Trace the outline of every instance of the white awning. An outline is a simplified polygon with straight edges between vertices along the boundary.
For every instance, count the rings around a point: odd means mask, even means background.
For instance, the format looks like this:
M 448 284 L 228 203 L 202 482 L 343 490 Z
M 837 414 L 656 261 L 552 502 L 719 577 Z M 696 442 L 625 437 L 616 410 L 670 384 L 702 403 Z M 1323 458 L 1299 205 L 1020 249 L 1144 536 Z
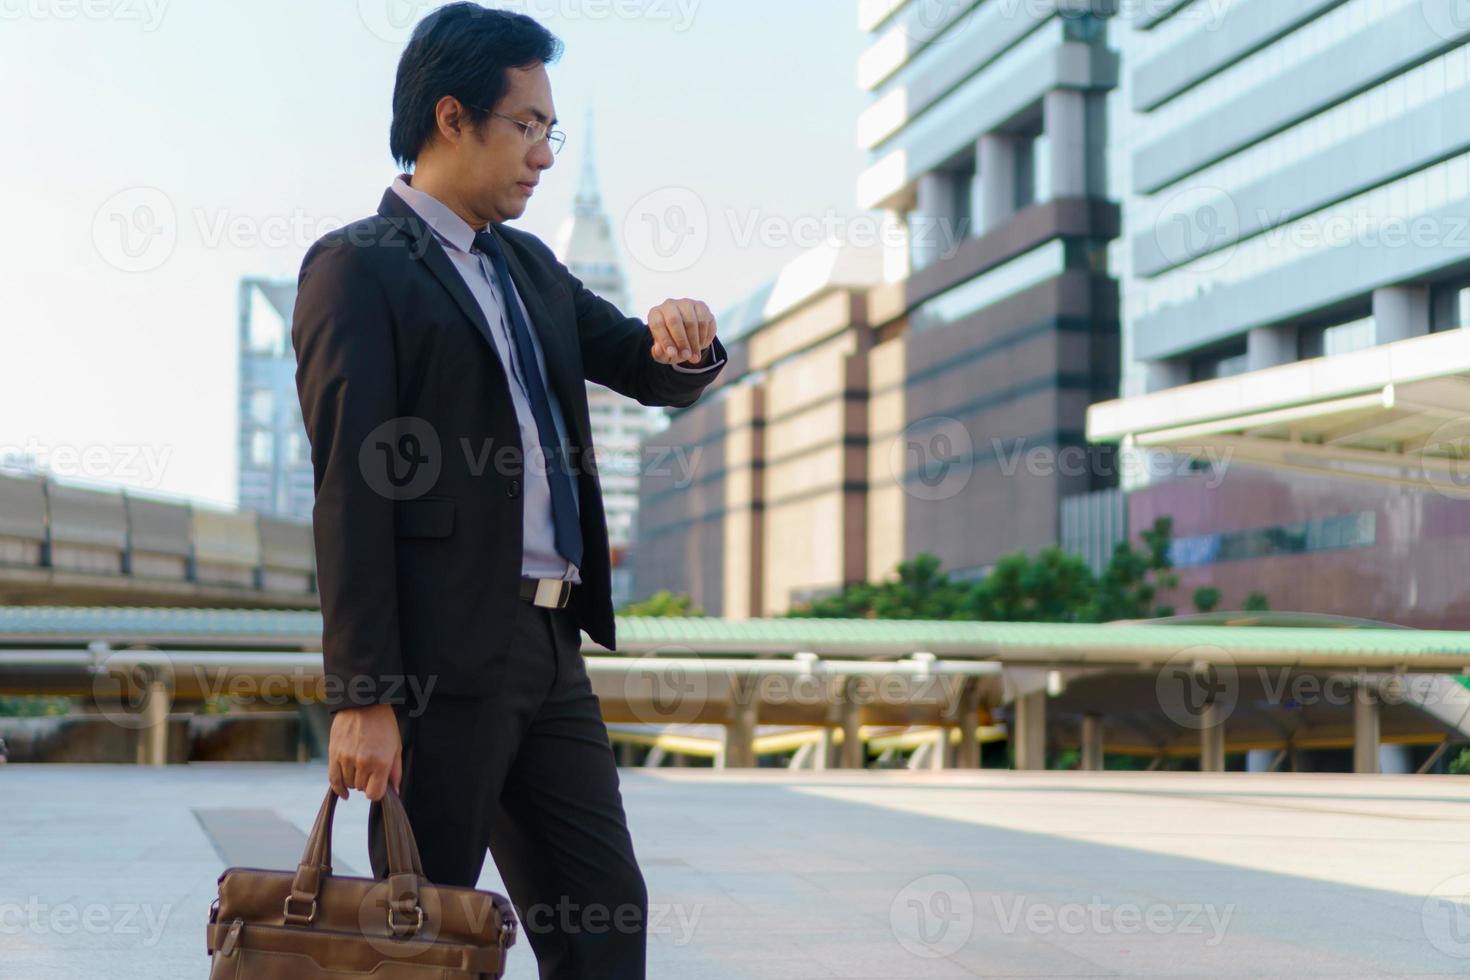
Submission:
M 1334 476 L 1358 478 L 1470 497 L 1470 329 L 1457 329 L 1380 345 L 1354 352 L 1317 358 L 1093 405 L 1088 410 L 1087 435 L 1091 442 L 1119 442 L 1126 447 L 1164 449 L 1189 455 Z

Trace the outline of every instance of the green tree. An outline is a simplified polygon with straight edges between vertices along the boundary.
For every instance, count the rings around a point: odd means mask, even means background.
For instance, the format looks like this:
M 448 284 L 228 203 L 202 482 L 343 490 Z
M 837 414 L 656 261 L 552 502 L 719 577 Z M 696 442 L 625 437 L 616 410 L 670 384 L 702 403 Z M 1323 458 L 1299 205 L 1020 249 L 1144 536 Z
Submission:
M 1203 586 L 1196 589 L 1193 594 L 1193 603 L 1196 610 L 1202 613 L 1209 613 L 1218 607 L 1221 597 L 1219 589 L 1212 586 Z
M 1262 592 L 1256 591 L 1252 591 L 1246 598 L 1244 604 L 1244 610 L 1249 611 L 1268 611 L 1270 607 L 1266 596 Z
M 1141 534 L 1142 547 L 1121 541 L 1101 575 L 1095 575 L 1082 559 L 1054 547 L 1043 548 L 1034 558 L 1020 551 L 1002 556 L 986 576 L 976 581 L 955 582 L 943 571 L 939 558 L 926 552 L 899 564 L 895 578 L 876 583 L 850 584 L 836 594 L 792 607 L 789 616 L 903 619 L 907 618 L 1053 622 L 1097 622 L 1173 615 L 1173 607 L 1154 602 L 1159 590 L 1177 587 L 1179 580 L 1168 559 L 1172 520 L 1163 516 Z
M 686 593 L 674 594 L 665 588 L 646 599 L 629 603 L 619 610 L 619 615 L 653 617 L 704 617 L 705 613 L 702 608 L 694 606 L 691 597 Z
M 1177 587 L 1178 576 L 1172 573 L 1168 550 L 1172 529 L 1172 518 L 1159 516 L 1150 528 L 1142 531 L 1143 549 L 1136 549 L 1127 541 L 1116 544 L 1111 560 L 1099 578 L 1093 599 L 1080 613 L 1077 620 L 1087 622 L 1104 622 L 1122 619 L 1153 618 L 1173 615 L 1174 607 L 1153 604 L 1159 589 Z
M 993 621 L 1059 622 L 1073 620 L 1078 609 L 1085 607 L 1096 589 L 1096 579 L 1084 559 L 1053 546 L 1042 549 L 1033 560 L 1020 551 L 1003 556 L 986 577 L 972 586 L 966 608 L 972 614 L 963 618 Z
M 929 553 L 923 553 L 898 565 L 896 578 L 873 584 L 864 583 L 847 586 L 838 593 L 794 606 L 788 615 L 830 618 L 940 619 L 974 618 L 965 614 L 968 590 L 964 585 L 951 581 L 948 575 L 940 571 L 941 560 Z

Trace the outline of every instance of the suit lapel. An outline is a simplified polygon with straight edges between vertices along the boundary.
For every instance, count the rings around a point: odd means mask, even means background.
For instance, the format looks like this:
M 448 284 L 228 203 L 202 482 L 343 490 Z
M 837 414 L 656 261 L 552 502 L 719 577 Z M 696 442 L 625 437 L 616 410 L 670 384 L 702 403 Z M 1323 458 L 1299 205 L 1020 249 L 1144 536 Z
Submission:
M 552 318 L 515 250 L 498 227 L 492 224 L 490 229 L 500 241 L 512 281 L 526 308 L 531 327 L 540 344 L 550 385 L 562 409 L 563 417 L 575 442 L 586 445 L 580 412 L 576 411 L 575 385 L 583 385 L 582 379 L 570 376 L 570 361 L 563 354 L 561 337 L 552 326 Z M 421 261 L 447 291 L 490 348 L 495 368 L 508 386 L 493 333 L 481 307 L 432 231 L 420 217 L 390 188 L 380 202 L 379 213 L 413 241 L 412 257 Z

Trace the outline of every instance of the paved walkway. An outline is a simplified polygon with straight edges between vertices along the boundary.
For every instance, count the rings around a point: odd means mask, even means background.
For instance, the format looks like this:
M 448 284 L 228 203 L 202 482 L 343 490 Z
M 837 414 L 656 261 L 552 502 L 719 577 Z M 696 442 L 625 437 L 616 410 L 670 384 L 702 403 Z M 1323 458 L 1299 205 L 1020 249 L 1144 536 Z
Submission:
M 720 773 L 708 770 L 624 771 L 624 792 L 651 895 L 650 977 L 674 980 L 1088 976 L 1466 976 L 1470 969 L 1470 779 L 1430 777 L 952 772 Z M 322 765 L 215 764 L 149 769 L 121 766 L 9 766 L 0 768 L 0 978 L 184 978 L 206 974 L 202 927 L 225 854 L 293 860 L 326 787 Z M 356 793 L 338 808 L 336 850 L 346 864 L 365 870 L 367 802 Z M 530 946 L 522 940 L 512 951 L 514 979 L 536 977 Z M 504 891 L 491 861 L 480 885 Z

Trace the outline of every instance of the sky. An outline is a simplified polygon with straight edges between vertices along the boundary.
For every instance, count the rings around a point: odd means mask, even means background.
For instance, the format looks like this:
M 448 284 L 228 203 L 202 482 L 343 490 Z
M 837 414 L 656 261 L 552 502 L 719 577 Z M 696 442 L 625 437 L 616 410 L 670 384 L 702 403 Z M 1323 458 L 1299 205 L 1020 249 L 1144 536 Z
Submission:
M 0 460 L 23 454 L 60 477 L 228 506 L 237 501 L 237 286 L 245 276 L 294 277 L 310 243 L 330 229 L 372 213 L 397 170 L 387 148 L 394 70 L 412 24 L 439 3 L 407 0 L 0 0 L 0 120 L 9 148 L 0 158 L 0 204 L 10 232 L 0 237 L 4 295 L 0 316 Z M 851 0 L 518 0 L 494 4 L 534 15 L 566 42 L 565 55 L 548 69 L 566 146 L 517 225 L 554 244 L 581 172 L 589 108 L 594 110 L 600 185 L 620 244 L 636 316 L 669 296 L 703 299 L 718 313 L 748 295 L 818 240 L 815 230 L 856 215 L 855 182 L 863 161 L 854 136 L 863 98 L 854 77 L 862 39 Z

